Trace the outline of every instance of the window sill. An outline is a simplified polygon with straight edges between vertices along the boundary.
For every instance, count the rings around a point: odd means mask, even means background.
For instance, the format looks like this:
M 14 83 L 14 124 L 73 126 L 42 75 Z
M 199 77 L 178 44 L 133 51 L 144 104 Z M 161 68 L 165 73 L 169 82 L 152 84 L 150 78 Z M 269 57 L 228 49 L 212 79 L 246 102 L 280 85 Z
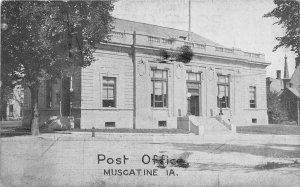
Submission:
M 152 110 L 168 110 L 170 108 L 158 107 L 151 107 Z
M 118 110 L 118 108 L 116 107 L 102 107 L 99 109 L 104 110 Z
M 267 108 L 246 108 L 243 110 L 267 110 Z

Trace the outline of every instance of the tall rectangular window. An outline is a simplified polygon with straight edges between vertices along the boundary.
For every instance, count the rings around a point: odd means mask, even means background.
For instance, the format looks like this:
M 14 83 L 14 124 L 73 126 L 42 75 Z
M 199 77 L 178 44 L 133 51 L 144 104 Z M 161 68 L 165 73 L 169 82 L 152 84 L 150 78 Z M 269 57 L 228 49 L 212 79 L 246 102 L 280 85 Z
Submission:
M 116 78 L 114 77 L 103 77 L 103 81 L 102 96 L 102 106 L 105 107 L 116 107 Z
M 222 75 L 218 74 L 218 80 L 217 85 L 218 89 L 217 104 L 217 105 L 220 109 L 220 107 L 225 108 L 229 108 L 230 106 L 230 90 L 229 79 L 229 75 Z
M 254 86 L 250 86 L 249 89 L 249 98 L 250 108 L 256 108 L 256 87 Z
M 14 107 L 11 103 L 9 106 L 9 117 L 13 117 L 14 109 Z
M 47 80 L 46 83 L 46 106 L 47 108 L 51 108 L 52 106 L 52 82 L 51 80 Z
M 20 117 L 23 117 L 23 103 L 20 103 Z
M 151 71 L 151 81 L 152 85 L 151 100 L 151 106 L 154 107 L 167 107 L 168 92 L 167 81 L 168 74 L 167 70 L 163 70 L 153 69 Z

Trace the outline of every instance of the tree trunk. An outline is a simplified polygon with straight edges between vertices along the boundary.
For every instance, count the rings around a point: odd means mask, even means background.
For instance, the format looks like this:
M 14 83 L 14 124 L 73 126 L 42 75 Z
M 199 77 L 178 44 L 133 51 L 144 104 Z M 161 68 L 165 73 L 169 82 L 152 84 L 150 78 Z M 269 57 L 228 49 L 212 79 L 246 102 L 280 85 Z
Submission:
M 38 102 L 38 97 L 39 85 L 34 85 L 29 88 L 31 93 L 31 112 L 32 110 L 31 115 L 32 113 L 31 120 L 31 134 L 37 136 L 35 135 L 39 135 L 39 119 Z
M 4 120 L 6 119 L 6 115 L 7 101 L 5 98 L 5 90 L 2 86 L 1 89 L 1 101 L 0 116 L 0 121 Z

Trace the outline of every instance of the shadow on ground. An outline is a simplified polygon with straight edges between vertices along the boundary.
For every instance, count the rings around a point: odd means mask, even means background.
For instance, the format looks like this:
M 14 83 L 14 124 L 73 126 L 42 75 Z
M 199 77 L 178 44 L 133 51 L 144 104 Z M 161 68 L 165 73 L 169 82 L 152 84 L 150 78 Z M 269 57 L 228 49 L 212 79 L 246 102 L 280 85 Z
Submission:
M 252 145 L 245 145 L 223 144 L 211 143 L 199 145 L 200 144 L 175 143 L 174 142 L 173 147 L 186 152 L 187 151 L 191 152 L 194 151 L 204 152 L 213 154 L 230 153 L 242 153 L 251 154 L 257 156 L 261 156 L 277 158 L 300 158 L 300 145 L 284 145 L 280 144 L 264 145 L 260 145 L 256 146 Z M 203 171 L 230 171 L 247 173 L 256 171 L 269 170 L 279 169 L 284 168 L 290 168 L 292 169 L 285 172 L 291 172 L 291 174 L 295 174 L 299 172 L 300 166 L 299 161 L 295 160 L 291 163 L 269 162 L 260 165 L 252 166 L 242 165 L 231 163 L 208 162 L 202 163 L 190 163 L 190 170 Z M 285 147 L 292 147 L 294 150 L 286 150 L 280 149 L 280 146 Z M 270 147 L 268 146 L 275 146 L 279 147 L 278 149 Z M 286 170 L 285 169 L 282 170 L 282 172 Z
M 256 145 L 258 146 L 252 145 L 246 145 L 224 144 L 212 143 L 204 144 L 200 144 L 202 145 L 197 144 L 177 143 L 172 144 L 172 145 L 183 151 L 198 151 L 217 154 L 226 152 L 229 153 L 233 152 L 250 154 L 258 156 L 261 156 L 277 158 L 296 158 L 300 157 L 300 146 L 298 145 L 280 145 L 276 144 L 277 147 L 281 147 L 279 146 L 285 147 L 290 146 L 288 147 L 293 147 L 293 150 L 284 150 L 284 149 L 269 147 L 272 146 L 276 146 L 274 145 Z
M 227 163 L 219 163 L 210 162 L 206 163 L 190 163 L 191 167 L 190 171 L 191 170 L 202 171 L 232 171 L 236 172 L 237 171 L 246 173 L 255 171 L 254 170 L 253 167 L 248 166 L 244 166 L 235 164 Z
M 0 138 L 10 137 L 21 136 L 30 136 L 31 134 L 30 128 L 24 127 L 14 127 L 10 128 L 1 128 L 0 134 Z M 45 129 L 40 129 L 40 132 L 41 134 L 46 133 L 50 133 L 71 134 L 70 132 L 58 131 L 49 130 Z

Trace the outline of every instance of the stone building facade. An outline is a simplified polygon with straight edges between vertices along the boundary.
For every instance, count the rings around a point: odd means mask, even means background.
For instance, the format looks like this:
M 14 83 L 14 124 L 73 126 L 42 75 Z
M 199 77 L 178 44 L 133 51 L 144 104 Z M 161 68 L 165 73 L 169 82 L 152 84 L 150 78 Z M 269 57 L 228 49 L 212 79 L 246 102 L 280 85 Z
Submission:
M 188 32 L 181 30 L 119 19 L 116 19 L 114 24 L 115 28 L 110 41 L 101 43 L 94 54 L 95 60 L 90 67 L 77 70 L 70 78 L 50 83 L 46 81 L 41 87 L 39 97 L 42 124 L 49 116 L 72 115 L 75 119 L 75 126 L 83 129 L 96 128 L 135 128 L 139 129 L 168 128 L 177 128 L 177 117 L 191 115 L 201 118 L 206 118 L 218 116 L 222 107 L 222 112 L 229 121 L 237 125 L 268 124 L 266 100 L 266 68 L 269 64 L 265 62 L 264 55 L 246 52 L 239 49 L 225 47 L 191 32 L 191 39 L 187 41 Z M 163 49 L 169 52 L 175 52 L 183 45 L 189 45 L 195 54 L 192 61 L 188 63 L 173 61 L 162 61 L 159 51 Z M 30 114 L 30 93 L 26 91 L 24 104 L 27 116 Z M 28 118 L 24 117 L 24 124 L 28 123 Z

